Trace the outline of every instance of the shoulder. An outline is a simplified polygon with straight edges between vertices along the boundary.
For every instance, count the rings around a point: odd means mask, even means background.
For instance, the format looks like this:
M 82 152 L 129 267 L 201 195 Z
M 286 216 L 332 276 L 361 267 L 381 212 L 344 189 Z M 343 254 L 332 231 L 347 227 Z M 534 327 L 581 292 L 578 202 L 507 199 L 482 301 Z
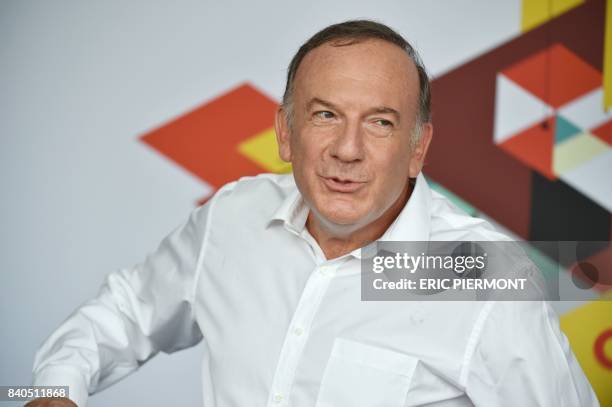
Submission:
M 514 240 L 513 238 L 497 230 L 491 223 L 484 219 L 472 216 L 467 213 L 458 207 L 442 194 L 431 189 L 431 206 L 430 210 L 431 222 L 431 240 L 443 240 L 452 241 L 459 240 L 482 241 L 503 241 Z
M 281 174 L 264 173 L 253 176 L 248 176 L 242 177 L 235 181 L 226 184 L 215 193 L 213 199 L 218 200 L 225 201 L 229 199 L 234 200 L 244 198 L 251 199 L 259 197 L 261 195 L 270 195 L 268 194 L 278 195 L 278 198 L 283 199 L 289 193 L 296 188 L 292 174 Z
M 254 176 L 247 176 L 225 185 L 217 191 L 208 203 L 213 217 L 227 219 L 243 219 L 247 217 L 251 219 L 259 218 L 268 220 L 289 195 L 293 194 L 297 188 L 292 174 L 278 174 L 264 173 Z
M 525 363 L 532 363 L 546 353 L 556 349 L 561 344 L 567 346 L 559 327 L 558 318 L 550 306 L 546 301 L 489 301 L 482 304 L 478 321 L 474 327 L 464 359 L 468 364 L 464 366 L 463 378 L 467 379 L 467 369 L 478 369 L 478 365 L 483 364 L 504 367 L 521 360 Z

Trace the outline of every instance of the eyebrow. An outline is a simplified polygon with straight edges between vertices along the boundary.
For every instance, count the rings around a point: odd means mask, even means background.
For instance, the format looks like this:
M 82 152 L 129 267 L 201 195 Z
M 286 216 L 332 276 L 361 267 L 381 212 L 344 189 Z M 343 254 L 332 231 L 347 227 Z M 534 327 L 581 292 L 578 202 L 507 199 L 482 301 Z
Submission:
M 392 108 L 384 106 L 379 106 L 381 107 L 376 107 L 371 110 L 374 113 L 378 113 L 391 114 L 395 115 L 399 120 L 400 115 L 398 111 Z
M 319 104 L 333 110 L 341 110 L 337 106 L 330 102 L 317 97 L 310 100 L 307 104 L 307 110 L 310 110 L 315 104 Z M 376 113 L 385 114 L 390 114 L 395 115 L 398 121 L 400 117 L 400 113 L 396 110 L 390 107 L 384 106 L 379 106 L 373 108 L 368 111 L 368 114 Z
M 314 106 L 312 105 L 318 104 L 322 105 L 333 110 L 339 110 L 339 108 L 331 102 L 315 97 L 310 100 L 307 104 L 306 108 L 309 110 Z

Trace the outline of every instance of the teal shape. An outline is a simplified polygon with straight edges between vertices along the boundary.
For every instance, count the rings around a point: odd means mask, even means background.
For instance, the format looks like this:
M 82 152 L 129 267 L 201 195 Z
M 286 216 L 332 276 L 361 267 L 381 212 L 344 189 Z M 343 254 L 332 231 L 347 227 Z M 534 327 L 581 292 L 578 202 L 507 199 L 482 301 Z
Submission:
M 555 137 L 555 144 L 560 143 L 572 137 L 573 136 L 582 132 L 582 130 L 566 119 L 559 115 L 556 116 Z

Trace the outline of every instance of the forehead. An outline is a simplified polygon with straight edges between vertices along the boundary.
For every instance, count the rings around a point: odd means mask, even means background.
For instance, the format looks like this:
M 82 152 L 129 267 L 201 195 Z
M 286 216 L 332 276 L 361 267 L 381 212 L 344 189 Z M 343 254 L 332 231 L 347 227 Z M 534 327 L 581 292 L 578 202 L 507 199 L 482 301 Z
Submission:
M 295 95 L 308 98 L 314 96 L 330 97 L 335 100 L 345 98 L 356 102 L 359 98 L 368 99 L 375 103 L 383 102 L 388 103 L 413 105 L 418 94 L 419 86 L 418 72 L 414 63 L 404 50 L 396 45 L 379 39 L 369 39 L 346 45 L 337 45 L 333 43 L 326 43 L 310 51 L 302 60 L 295 77 Z M 379 97 L 386 100 L 373 100 Z

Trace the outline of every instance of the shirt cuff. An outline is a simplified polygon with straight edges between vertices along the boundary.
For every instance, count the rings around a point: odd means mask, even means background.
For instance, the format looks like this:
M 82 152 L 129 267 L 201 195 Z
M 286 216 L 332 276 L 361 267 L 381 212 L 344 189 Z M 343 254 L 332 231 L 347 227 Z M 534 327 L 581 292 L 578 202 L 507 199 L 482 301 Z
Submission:
M 74 402 L 79 407 L 85 407 L 89 396 L 87 382 L 81 373 L 76 369 L 64 366 L 48 366 L 36 373 L 33 380 L 33 385 L 38 386 L 69 386 L 69 391 L 68 398 Z

